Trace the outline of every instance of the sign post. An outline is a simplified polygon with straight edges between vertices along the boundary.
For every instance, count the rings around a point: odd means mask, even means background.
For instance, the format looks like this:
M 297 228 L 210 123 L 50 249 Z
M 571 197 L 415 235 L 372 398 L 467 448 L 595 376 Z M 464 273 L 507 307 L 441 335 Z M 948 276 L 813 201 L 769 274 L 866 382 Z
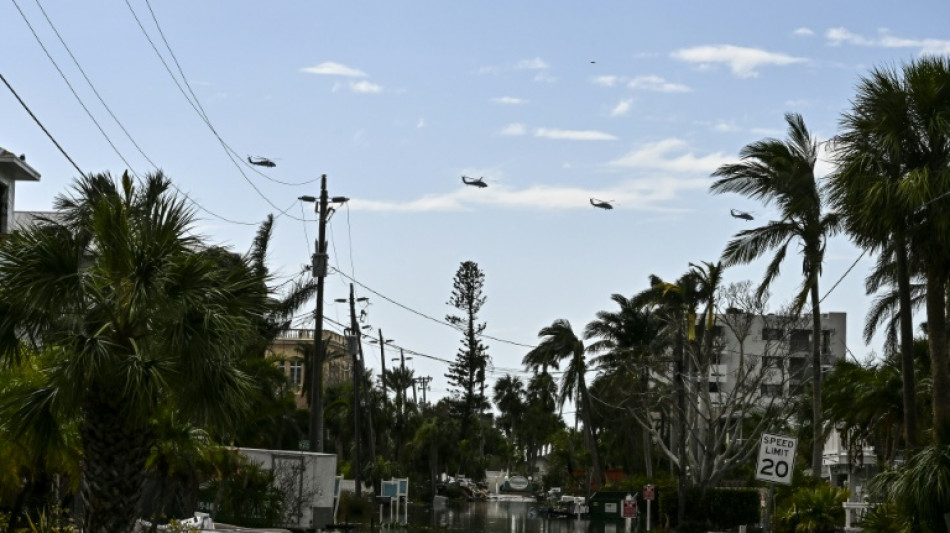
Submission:
M 646 516 L 646 530 L 648 533 L 651 529 L 651 503 L 655 498 L 654 487 L 652 484 L 648 484 L 643 487 L 643 497 L 646 502 L 647 509 Z
M 632 520 L 637 517 L 637 502 L 635 496 L 628 493 L 622 503 L 622 508 L 621 512 L 622 516 L 625 520 L 625 529 L 626 533 L 632 533 Z
M 766 532 L 771 531 L 771 510 L 774 505 L 774 483 L 791 485 L 795 455 L 797 446 L 797 439 L 787 436 L 763 434 L 760 443 L 755 479 L 769 482 L 769 500 L 766 506 L 766 519 L 763 525 Z

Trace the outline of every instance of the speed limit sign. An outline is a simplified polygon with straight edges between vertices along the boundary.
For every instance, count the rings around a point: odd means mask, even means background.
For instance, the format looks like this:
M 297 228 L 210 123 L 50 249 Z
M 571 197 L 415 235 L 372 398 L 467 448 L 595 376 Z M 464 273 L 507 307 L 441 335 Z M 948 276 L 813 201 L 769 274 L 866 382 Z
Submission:
M 797 446 L 797 438 L 778 435 L 763 434 L 761 438 L 755 478 L 759 480 L 789 485 L 792 483 L 792 477 L 795 454 Z

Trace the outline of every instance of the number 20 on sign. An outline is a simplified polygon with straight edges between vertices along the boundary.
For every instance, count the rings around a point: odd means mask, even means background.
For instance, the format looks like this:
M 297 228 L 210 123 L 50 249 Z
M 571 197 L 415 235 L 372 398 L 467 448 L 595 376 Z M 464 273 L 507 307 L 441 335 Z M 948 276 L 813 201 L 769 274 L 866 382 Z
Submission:
M 755 478 L 759 480 L 789 485 L 792 483 L 792 477 L 794 461 L 797 445 L 797 439 L 790 437 L 778 435 L 763 434 L 761 438 Z

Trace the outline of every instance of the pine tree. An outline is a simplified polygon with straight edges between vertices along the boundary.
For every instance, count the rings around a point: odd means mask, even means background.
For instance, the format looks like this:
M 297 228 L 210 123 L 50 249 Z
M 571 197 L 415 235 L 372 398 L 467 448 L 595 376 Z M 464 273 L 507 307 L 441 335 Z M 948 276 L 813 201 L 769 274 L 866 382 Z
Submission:
M 477 418 L 488 406 L 485 390 L 485 375 L 488 362 L 487 347 L 478 339 L 487 326 L 484 322 L 478 323 L 478 314 L 486 300 L 483 291 L 485 275 L 474 261 L 464 261 L 460 266 L 454 277 L 452 295 L 447 303 L 460 311 L 459 315 L 447 315 L 445 320 L 457 327 L 463 334 L 462 345 L 448 371 L 445 375 L 449 382 L 463 427 L 463 438 L 467 437 L 465 430 L 473 427 Z

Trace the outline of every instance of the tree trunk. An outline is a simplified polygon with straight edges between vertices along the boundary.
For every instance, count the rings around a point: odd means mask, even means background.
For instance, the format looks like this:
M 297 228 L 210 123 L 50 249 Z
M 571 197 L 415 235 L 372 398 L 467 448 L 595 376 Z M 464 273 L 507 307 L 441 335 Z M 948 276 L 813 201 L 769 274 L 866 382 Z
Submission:
M 85 469 L 83 473 L 80 495 L 84 507 L 83 526 L 84 533 L 127 533 L 132 530 L 136 517 L 144 479 L 145 463 L 153 440 L 147 428 L 132 428 L 127 424 L 121 408 L 100 399 L 92 399 L 86 403 L 86 415 L 80 429 L 83 447 Z
M 910 276 L 907 261 L 907 248 L 905 236 L 902 231 L 897 231 L 894 236 L 895 257 L 897 265 L 897 284 L 898 288 L 902 387 L 904 426 L 904 437 L 906 448 L 913 450 L 917 445 L 916 389 L 913 338 L 913 329 L 910 287 Z
M 935 444 L 940 445 L 950 445 L 950 363 L 948 353 L 945 300 L 945 286 L 946 278 L 939 266 L 931 265 L 927 273 L 927 294 L 926 299 L 929 347 L 931 359 L 933 390 L 933 421 Z
M 822 402 L 822 391 L 821 350 L 822 338 L 819 287 L 816 279 L 810 290 L 812 306 L 812 378 L 813 394 L 812 409 L 813 423 L 812 464 L 812 476 L 816 478 L 821 477 L 824 442 L 823 443 Z
M 598 449 L 597 441 L 593 429 L 591 421 L 593 414 L 590 399 L 584 379 L 582 374 L 578 380 L 578 385 L 583 405 L 583 414 L 585 429 L 592 457 L 594 472 L 593 482 L 597 484 L 598 488 L 602 489 L 604 485 L 604 474 Z
M 677 478 L 677 527 L 681 527 L 685 520 L 686 515 L 687 483 L 686 425 L 687 397 L 685 382 L 686 366 L 686 359 L 683 333 L 681 332 L 676 341 L 675 352 L 676 368 L 675 382 L 677 399 L 676 429 L 675 427 L 676 436 Z

